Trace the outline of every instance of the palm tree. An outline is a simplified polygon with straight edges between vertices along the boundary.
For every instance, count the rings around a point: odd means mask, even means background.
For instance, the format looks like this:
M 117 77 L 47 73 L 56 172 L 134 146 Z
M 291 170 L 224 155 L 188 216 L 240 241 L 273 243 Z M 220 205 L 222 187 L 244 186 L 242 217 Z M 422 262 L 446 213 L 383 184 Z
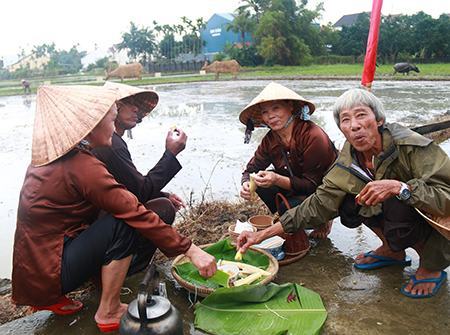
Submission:
M 256 24 L 249 11 L 240 7 L 236 11 L 237 13 L 233 21 L 227 25 L 226 30 L 238 34 L 238 32 L 241 36 L 242 44 L 245 40 L 245 33 L 249 33 L 253 34 Z
M 239 7 L 238 6 L 238 11 L 241 10 L 247 10 L 251 9 L 254 13 L 256 18 L 256 22 L 259 22 L 259 20 L 263 13 L 269 8 L 271 4 L 271 0 L 241 0 L 244 4 Z

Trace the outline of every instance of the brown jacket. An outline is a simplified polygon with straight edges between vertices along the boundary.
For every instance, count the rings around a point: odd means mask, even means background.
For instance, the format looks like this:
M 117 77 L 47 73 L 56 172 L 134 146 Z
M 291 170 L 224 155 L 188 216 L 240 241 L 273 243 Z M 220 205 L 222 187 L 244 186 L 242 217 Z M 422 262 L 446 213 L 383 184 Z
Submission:
M 106 166 L 89 153 L 75 149 L 60 159 L 46 166 L 28 168 L 20 195 L 13 256 L 13 270 L 12 277 L 13 299 L 17 304 L 32 305 L 44 305 L 53 304 L 61 294 L 60 271 L 64 236 L 74 237 L 89 226 L 97 217 L 100 208 L 134 228 L 151 241 L 168 256 L 174 256 L 186 252 L 192 244 L 190 240 L 182 236 L 173 228 L 165 223 L 153 212 L 148 210 L 122 185 L 117 183 L 107 170 Z
M 321 182 L 325 173 L 337 157 L 335 149 L 327 134 L 318 126 L 314 123 L 310 121 L 295 120 L 291 143 L 289 147 L 284 147 L 277 135 L 273 131 L 269 131 L 265 136 L 256 151 L 254 156 L 248 163 L 245 171 L 243 172 L 242 183 L 249 180 L 249 174 L 255 172 L 266 169 L 272 163 L 276 173 L 290 177 L 291 186 L 293 194 L 306 195 L 312 194 Z M 291 176 L 284 157 L 283 156 L 283 149 L 291 168 L 293 176 Z

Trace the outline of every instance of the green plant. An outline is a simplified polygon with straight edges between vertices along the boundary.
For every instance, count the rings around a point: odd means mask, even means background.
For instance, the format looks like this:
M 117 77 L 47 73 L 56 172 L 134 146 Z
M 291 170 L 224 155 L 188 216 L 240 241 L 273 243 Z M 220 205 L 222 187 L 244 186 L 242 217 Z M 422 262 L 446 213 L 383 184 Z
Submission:
M 214 61 L 222 61 L 226 59 L 227 57 L 225 53 L 220 52 L 216 54 L 215 53 L 213 60 Z

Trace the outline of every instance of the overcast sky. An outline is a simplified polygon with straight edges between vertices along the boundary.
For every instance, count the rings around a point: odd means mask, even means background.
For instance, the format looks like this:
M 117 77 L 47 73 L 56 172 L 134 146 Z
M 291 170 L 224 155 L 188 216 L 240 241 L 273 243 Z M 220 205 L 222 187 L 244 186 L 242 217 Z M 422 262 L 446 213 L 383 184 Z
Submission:
M 132 21 L 142 26 L 151 26 L 153 20 L 163 24 L 179 23 L 181 15 L 194 19 L 203 16 L 206 22 L 214 13 L 234 12 L 241 0 L 129 0 L 125 1 L 111 0 L 79 0 L 75 1 L 35 0 L 7 0 L 1 2 L 0 35 L 0 58 L 4 57 L 5 63 L 10 63 L 11 56 L 16 56 L 23 47 L 27 53 L 36 45 L 55 42 L 57 49 L 68 49 L 73 45 L 78 43 L 81 50 L 92 51 L 95 44 L 102 48 L 106 48 L 115 43 L 120 42 L 122 33 L 129 31 L 129 22 Z M 413 14 L 421 10 L 437 18 L 442 13 L 450 13 L 450 0 L 384 0 L 382 14 Z M 336 22 L 342 15 L 371 10 L 372 0 L 322 0 L 325 9 L 321 23 Z M 320 0 L 309 0 L 310 7 L 314 7 Z

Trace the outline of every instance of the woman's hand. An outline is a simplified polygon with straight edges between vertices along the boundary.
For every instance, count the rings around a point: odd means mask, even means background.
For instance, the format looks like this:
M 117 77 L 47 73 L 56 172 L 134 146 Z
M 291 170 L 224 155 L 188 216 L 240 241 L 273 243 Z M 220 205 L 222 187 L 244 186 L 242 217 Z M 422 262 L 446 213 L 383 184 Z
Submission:
M 241 188 L 240 195 L 243 199 L 247 200 L 251 200 L 251 196 L 249 182 L 247 181 L 243 183 Z
M 279 175 L 276 173 L 272 171 L 259 171 L 254 177 L 255 182 L 258 187 L 268 188 L 274 185 L 276 185 Z
M 399 194 L 401 187 L 401 182 L 396 180 L 389 180 L 379 180 L 373 181 L 368 183 L 356 197 L 357 204 L 368 206 L 373 206 L 378 204 L 393 196 L 395 196 Z
M 200 275 L 205 278 L 211 277 L 216 272 L 217 268 L 216 259 L 211 255 L 207 253 L 193 243 L 186 253 L 186 254 L 191 260 L 194 265 L 199 271 Z

